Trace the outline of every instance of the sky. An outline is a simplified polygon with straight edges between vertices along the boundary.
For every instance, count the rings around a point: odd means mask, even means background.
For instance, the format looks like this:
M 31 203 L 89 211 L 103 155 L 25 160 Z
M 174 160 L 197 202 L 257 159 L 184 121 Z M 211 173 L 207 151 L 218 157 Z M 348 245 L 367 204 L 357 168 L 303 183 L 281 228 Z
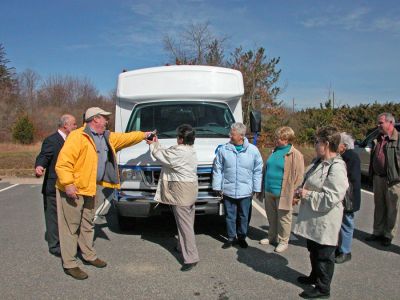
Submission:
M 128 70 L 165 65 L 170 59 L 163 46 L 163 37 L 168 34 L 176 37 L 191 24 L 209 22 L 211 31 L 217 36 L 227 36 L 226 47 L 227 56 L 237 47 L 242 46 L 246 51 L 264 47 L 269 58 L 280 57 L 279 67 L 282 71 L 278 85 L 284 88 L 278 99 L 291 108 L 294 100 L 296 109 L 318 106 L 327 100 L 334 91 L 336 105 L 370 103 L 400 102 L 400 1 L 394 0 L 353 1 L 293 0 L 270 1 L 266 0 L 155 0 L 138 1 L 106 0 L 2 0 L 0 12 L 0 43 L 4 46 L 10 67 L 15 67 L 18 74 L 28 69 L 36 71 L 43 78 L 53 75 L 69 75 L 90 80 L 101 94 L 107 95 L 115 88 L 118 74 L 124 69 Z

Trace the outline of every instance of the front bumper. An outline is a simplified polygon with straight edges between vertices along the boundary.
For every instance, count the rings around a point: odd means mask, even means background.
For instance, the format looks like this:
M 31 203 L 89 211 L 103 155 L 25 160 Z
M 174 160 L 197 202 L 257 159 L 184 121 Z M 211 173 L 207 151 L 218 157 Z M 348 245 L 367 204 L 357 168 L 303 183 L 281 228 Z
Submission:
M 171 212 L 169 205 L 165 205 L 154 201 L 155 192 L 149 191 L 124 191 L 116 193 L 115 205 L 120 216 L 129 217 L 146 217 L 160 215 Z M 221 214 L 221 198 L 213 193 L 206 191 L 199 191 L 197 199 L 195 203 L 195 210 L 197 215 L 216 215 Z

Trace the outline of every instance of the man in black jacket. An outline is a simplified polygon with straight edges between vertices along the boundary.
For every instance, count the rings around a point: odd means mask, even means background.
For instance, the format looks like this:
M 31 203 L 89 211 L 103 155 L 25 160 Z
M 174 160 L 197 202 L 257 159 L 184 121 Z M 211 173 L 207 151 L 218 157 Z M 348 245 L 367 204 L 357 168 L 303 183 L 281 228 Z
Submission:
M 344 210 L 341 228 L 339 236 L 339 244 L 336 253 L 335 263 L 342 263 L 351 260 L 351 256 L 352 242 L 354 230 L 354 213 L 360 209 L 361 197 L 361 164 L 359 156 L 354 150 L 354 139 L 348 134 L 342 131 L 341 136 L 341 141 L 338 150 L 346 164 L 348 181 L 349 181 L 349 188 L 345 195 L 344 203 Z M 346 206 L 345 202 L 349 202 Z
M 56 197 L 55 185 L 57 177 L 55 170 L 55 165 L 60 151 L 68 134 L 77 127 L 75 117 L 66 113 L 60 118 L 57 132 L 54 133 L 46 138 L 43 142 L 41 150 L 36 159 L 35 166 L 35 173 L 37 177 L 41 177 L 46 169 L 42 188 L 42 190 L 44 205 L 46 229 L 46 239 L 48 243 L 49 251 L 52 255 L 60 256 L 60 248 L 58 232 Z

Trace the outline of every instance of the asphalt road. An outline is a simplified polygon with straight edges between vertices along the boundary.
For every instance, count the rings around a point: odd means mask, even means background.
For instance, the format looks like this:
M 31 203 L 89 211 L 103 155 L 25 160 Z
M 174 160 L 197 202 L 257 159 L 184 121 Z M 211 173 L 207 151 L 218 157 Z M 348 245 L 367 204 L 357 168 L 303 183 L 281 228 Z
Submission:
M 295 282 L 298 276 L 309 273 L 310 265 L 304 240 L 292 235 L 289 249 L 281 254 L 274 253 L 272 246 L 261 246 L 257 241 L 265 236 L 267 221 L 255 206 L 253 211 L 247 249 L 221 249 L 225 232 L 224 221 L 217 217 L 197 217 L 195 229 L 201 261 L 192 271 L 185 273 L 180 271 L 181 259 L 173 250 L 176 243 L 176 228 L 172 217 L 153 218 L 140 221 L 128 232 L 119 232 L 113 210 L 102 224 L 96 225 L 95 247 L 100 257 L 109 263 L 105 269 L 83 266 L 90 276 L 87 280 L 77 281 L 63 273 L 60 259 L 48 254 L 44 234 L 44 222 L 42 201 L 39 184 L 21 184 L 16 186 L 3 180 L 0 184 L 0 295 L 1 299 L 220 299 L 297 299 L 303 287 Z M 356 214 L 356 228 L 353 249 L 353 259 L 348 263 L 336 266 L 332 287 L 331 299 L 400 299 L 400 259 L 399 233 L 390 248 L 384 248 L 377 244 L 363 242 L 372 227 L 373 209 L 372 194 L 363 192 L 362 210 Z

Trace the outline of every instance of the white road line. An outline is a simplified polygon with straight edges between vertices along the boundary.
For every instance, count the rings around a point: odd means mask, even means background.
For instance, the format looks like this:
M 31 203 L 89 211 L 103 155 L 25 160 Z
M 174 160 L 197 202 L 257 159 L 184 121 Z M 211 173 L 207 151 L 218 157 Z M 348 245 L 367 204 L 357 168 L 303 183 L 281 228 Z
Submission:
M 374 195 L 373 192 L 368 191 L 363 189 L 360 190 L 365 193 L 370 195 Z
M 264 217 L 267 217 L 265 211 L 258 203 L 253 200 L 252 203 L 253 207 L 257 209 Z
M 3 189 L 0 190 L 0 192 L 3 192 L 4 191 L 12 188 L 19 185 L 20 184 L 16 184 L 12 185 Z

